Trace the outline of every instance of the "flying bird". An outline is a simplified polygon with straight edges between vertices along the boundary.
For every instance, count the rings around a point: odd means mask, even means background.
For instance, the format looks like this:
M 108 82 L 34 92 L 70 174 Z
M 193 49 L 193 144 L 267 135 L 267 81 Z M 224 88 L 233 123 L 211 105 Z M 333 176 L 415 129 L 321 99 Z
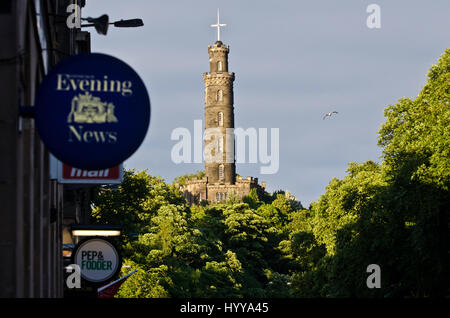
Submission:
M 330 112 L 324 115 L 323 120 L 328 117 L 331 117 L 333 113 L 334 114 L 337 114 L 339 112 L 335 111 L 331 111 L 333 112 Z

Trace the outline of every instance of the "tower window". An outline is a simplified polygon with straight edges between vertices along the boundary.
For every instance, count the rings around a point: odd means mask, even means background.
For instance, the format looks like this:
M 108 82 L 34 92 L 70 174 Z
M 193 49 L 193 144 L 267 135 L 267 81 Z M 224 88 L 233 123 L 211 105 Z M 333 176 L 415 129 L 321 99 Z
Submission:
M 223 124 L 223 114 L 222 112 L 218 112 L 217 118 L 218 122 L 219 127 L 220 126 L 223 126 L 224 122 Z
M 224 145 L 224 139 L 222 135 L 218 141 L 218 153 L 223 153 Z
M 218 61 L 217 64 L 217 70 L 218 72 L 222 72 L 223 70 L 223 66 L 221 61 Z
M 223 180 L 224 178 L 224 167 L 223 165 L 219 165 L 219 180 Z
M 217 93 L 217 101 L 222 101 L 223 99 L 223 92 L 222 90 L 218 90 Z
M 220 194 L 218 193 L 216 193 L 216 201 L 220 201 Z

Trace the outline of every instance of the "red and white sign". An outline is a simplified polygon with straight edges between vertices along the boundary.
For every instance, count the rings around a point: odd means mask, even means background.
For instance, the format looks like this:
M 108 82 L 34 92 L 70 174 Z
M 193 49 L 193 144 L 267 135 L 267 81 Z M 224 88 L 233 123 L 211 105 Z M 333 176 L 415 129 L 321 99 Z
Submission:
M 110 168 L 99 170 L 85 170 L 73 167 L 64 163 L 58 162 L 58 183 L 89 184 L 118 184 L 122 182 L 123 176 L 123 165 L 118 165 Z

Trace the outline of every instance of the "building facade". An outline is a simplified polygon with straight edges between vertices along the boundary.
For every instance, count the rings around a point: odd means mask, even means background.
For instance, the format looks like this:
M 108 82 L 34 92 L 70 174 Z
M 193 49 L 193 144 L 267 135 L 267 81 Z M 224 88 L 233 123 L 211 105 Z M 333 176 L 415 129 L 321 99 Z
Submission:
M 259 195 L 263 193 L 265 186 L 264 182 L 260 185 L 257 178 L 249 177 L 244 179 L 236 175 L 236 167 L 234 145 L 234 108 L 233 85 L 235 74 L 229 73 L 228 60 L 229 48 L 218 39 L 213 46 L 208 46 L 209 62 L 209 72 L 203 74 L 203 80 L 205 84 L 205 132 L 204 136 L 205 162 L 205 177 L 200 180 L 188 180 L 185 185 L 181 186 L 181 190 L 189 204 L 198 204 L 203 201 L 216 202 L 227 200 L 232 197 L 240 201 L 254 188 Z
M 70 55 L 90 50 L 90 33 L 75 29 L 69 29 L 66 24 L 67 14 L 66 9 L 75 0 L 1 0 L 0 5 L 0 101 L 0 200 L 1 204 L 0 215 L 0 297 L 17 298 L 34 297 L 64 297 L 63 237 L 71 240 L 67 224 L 87 222 L 90 214 L 90 189 L 72 189 L 59 183 L 51 175 L 51 156 L 37 133 L 32 113 L 35 95 L 40 83 L 48 71 L 61 60 Z M 85 0 L 78 0 L 77 4 L 83 8 Z

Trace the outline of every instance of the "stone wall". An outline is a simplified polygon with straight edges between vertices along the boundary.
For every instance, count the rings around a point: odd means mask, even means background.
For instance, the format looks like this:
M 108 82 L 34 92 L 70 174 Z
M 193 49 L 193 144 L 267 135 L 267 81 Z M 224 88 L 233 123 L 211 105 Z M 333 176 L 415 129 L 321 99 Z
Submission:
M 225 183 L 208 183 L 208 179 L 206 177 L 200 180 L 188 180 L 185 185 L 181 186 L 180 189 L 189 205 L 199 204 L 203 201 L 207 201 L 209 203 L 229 200 L 232 196 L 240 202 L 245 196 L 249 194 L 252 189 L 257 189 L 257 193 L 261 197 L 265 189 L 265 181 L 258 185 L 258 178 L 249 177 L 244 179 L 240 177 L 237 177 L 235 184 Z

